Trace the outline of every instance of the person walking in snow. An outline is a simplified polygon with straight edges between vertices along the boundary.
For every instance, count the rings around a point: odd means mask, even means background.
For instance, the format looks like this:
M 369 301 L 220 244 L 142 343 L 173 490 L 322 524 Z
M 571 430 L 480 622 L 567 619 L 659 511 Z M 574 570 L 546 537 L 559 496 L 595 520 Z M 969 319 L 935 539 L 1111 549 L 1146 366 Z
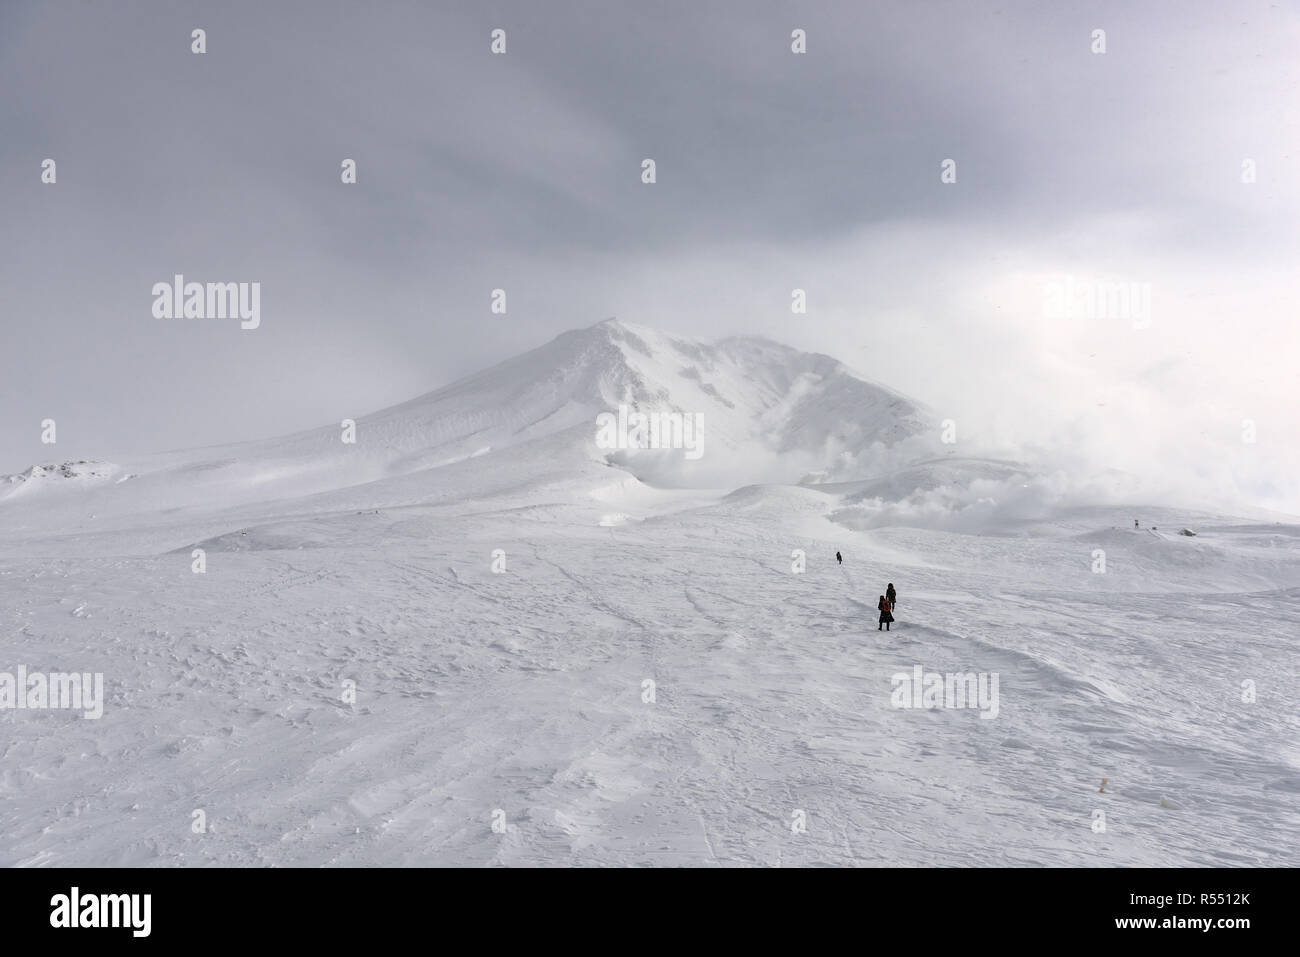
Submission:
M 878 607 L 880 613 L 878 630 L 889 630 L 889 624 L 893 622 L 893 618 L 889 602 L 884 595 L 879 596 Z
M 842 565 L 842 557 L 841 553 L 837 551 L 836 554 L 837 564 Z
M 885 597 L 889 602 L 891 614 L 896 604 L 896 591 L 893 583 L 889 583 L 886 590 Z

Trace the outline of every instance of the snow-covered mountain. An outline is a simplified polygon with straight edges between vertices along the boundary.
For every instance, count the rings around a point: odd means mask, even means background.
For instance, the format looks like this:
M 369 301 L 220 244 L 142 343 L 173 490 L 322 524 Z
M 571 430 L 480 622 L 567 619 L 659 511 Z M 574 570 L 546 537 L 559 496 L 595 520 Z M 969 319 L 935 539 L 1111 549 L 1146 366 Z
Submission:
M 262 503 L 332 494 L 363 507 L 444 498 L 449 484 L 474 488 L 478 497 L 556 481 L 604 487 L 609 475 L 593 466 L 614 466 L 656 487 L 730 488 L 757 481 L 793 482 L 805 476 L 861 478 L 864 460 L 910 440 L 918 446 L 935 424 L 920 404 L 865 380 L 831 357 L 801 352 L 761 338 L 736 337 L 710 344 L 673 338 L 649 329 L 610 320 L 562 334 L 547 344 L 408 402 L 357 418 L 347 437 L 342 422 L 275 439 L 147 456 L 121 464 L 97 463 L 94 473 L 83 462 L 78 473 L 132 481 L 45 482 L 43 468 L 0 482 L 0 511 L 40 494 L 50 499 L 41 516 L 40 530 L 83 528 L 86 516 L 119 517 L 170 509 L 199 511 Z M 699 421 L 700 454 L 688 456 L 678 449 L 601 448 L 598 417 L 617 414 L 620 408 L 643 413 L 676 413 Z M 10 507 L 12 528 L 38 528 Z M 461 466 L 444 477 L 438 470 Z
M 480 454 L 577 428 L 581 440 L 593 437 L 595 416 L 623 405 L 646 412 L 657 410 L 703 415 L 710 447 L 721 457 L 746 453 L 753 446 L 778 454 L 864 448 L 875 442 L 893 443 L 930 426 L 918 404 L 861 378 L 831 357 L 803 353 L 761 338 L 733 337 L 710 345 L 669 337 L 650 329 L 607 320 L 589 328 L 567 332 L 543 346 L 439 390 L 360 420 L 390 448 L 403 450 L 410 456 L 393 464 L 399 469 L 436 464 L 439 455 Z
M 335 424 L 279 439 L 104 462 L 41 465 L 0 484 L 0 701 L 19 673 L 100 675 L 104 694 L 81 709 L 0 706 L 0 865 L 871 864 L 1175 865 L 1298 864 L 1300 778 L 1295 603 L 1300 596 L 1300 524 L 1141 504 L 1064 503 L 1052 474 L 931 445 L 938 423 L 919 405 L 865 381 L 835 361 L 748 337 L 701 345 L 610 322 L 576 332 L 442 389 L 356 420 L 355 444 Z M 703 451 L 602 448 L 596 420 L 620 407 L 703 416 Z M 996 700 L 900 707 L 897 678 L 927 674 L 998 680 Z M 900 591 L 892 632 L 877 631 L 876 601 L 889 581 Z

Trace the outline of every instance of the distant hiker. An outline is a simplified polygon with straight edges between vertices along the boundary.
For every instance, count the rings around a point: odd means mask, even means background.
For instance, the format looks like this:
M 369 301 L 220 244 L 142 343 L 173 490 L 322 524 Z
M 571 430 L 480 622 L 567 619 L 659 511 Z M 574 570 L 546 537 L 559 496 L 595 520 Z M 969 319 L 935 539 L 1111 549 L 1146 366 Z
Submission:
M 1135 529 L 1139 528 L 1139 522 L 1135 517 L 1134 524 Z
M 836 554 L 837 564 L 842 565 L 842 557 L 841 553 L 837 551 Z
M 889 583 L 884 597 L 889 601 L 891 613 L 896 605 L 896 591 L 893 583 Z
M 891 612 L 890 604 L 884 595 L 880 595 L 878 602 L 878 609 L 880 613 L 878 630 L 889 630 L 889 625 L 894 619 Z

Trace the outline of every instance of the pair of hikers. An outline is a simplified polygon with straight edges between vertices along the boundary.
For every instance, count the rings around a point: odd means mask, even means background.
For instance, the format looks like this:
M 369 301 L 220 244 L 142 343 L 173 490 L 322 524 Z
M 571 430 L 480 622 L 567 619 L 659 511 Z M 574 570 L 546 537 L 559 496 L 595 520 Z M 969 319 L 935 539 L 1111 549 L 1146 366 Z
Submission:
M 890 630 L 889 626 L 894 620 L 892 612 L 897 600 L 897 594 L 893 583 L 889 583 L 885 594 L 879 597 L 878 608 L 880 614 L 878 630 Z
M 878 601 L 879 619 L 878 630 L 890 630 L 889 626 L 894 620 L 892 613 L 897 601 L 897 593 L 893 582 L 887 584 L 886 593 L 880 596 Z M 835 555 L 838 564 L 842 564 L 843 560 L 841 554 L 838 550 Z

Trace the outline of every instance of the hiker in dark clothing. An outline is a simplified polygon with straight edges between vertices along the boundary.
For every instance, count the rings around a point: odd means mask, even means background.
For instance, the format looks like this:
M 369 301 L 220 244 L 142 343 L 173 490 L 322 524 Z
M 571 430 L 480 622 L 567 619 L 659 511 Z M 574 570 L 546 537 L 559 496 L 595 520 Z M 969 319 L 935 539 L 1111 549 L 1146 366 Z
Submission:
M 889 630 L 889 624 L 894 621 L 891 611 L 889 602 L 884 595 L 879 596 L 878 607 L 880 614 L 878 629 Z
M 841 553 L 837 551 L 836 554 L 837 564 L 842 564 L 842 557 Z
M 896 605 L 896 591 L 893 583 L 889 583 L 884 597 L 889 601 L 891 613 Z

